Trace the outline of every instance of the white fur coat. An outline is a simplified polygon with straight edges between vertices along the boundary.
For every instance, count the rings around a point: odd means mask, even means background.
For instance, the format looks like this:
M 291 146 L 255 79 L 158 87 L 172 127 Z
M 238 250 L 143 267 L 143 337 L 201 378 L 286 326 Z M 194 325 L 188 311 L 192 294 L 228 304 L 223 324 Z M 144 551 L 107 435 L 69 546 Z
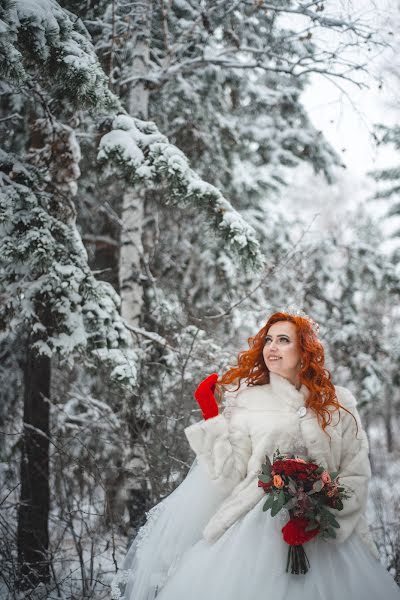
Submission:
M 302 440 L 310 456 L 323 465 L 330 471 L 339 471 L 340 482 L 353 491 L 351 498 L 344 500 L 344 507 L 342 511 L 331 509 L 340 524 L 336 538 L 328 538 L 328 542 L 336 544 L 343 542 L 354 530 L 369 548 L 375 557 L 379 557 L 378 551 L 370 533 L 365 515 L 369 480 L 371 476 L 368 441 L 356 407 L 356 400 L 348 389 L 336 386 L 338 401 L 355 415 L 358 425 L 357 437 L 354 419 L 342 409 L 334 413 L 331 425 L 327 427 L 331 440 L 318 423 L 315 413 L 304 405 L 310 391 L 303 385 L 298 391 L 289 380 L 274 373 L 270 373 L 270 383 L 258 386 L 244 386 L 237 393 L 227 392 L 224 411 L 215 417 L 195 423 L 185 429 L 185 434 L 199 461 L 205 465 L 211 478 L 224 489 L 226 497 L 203 530 L 203 537 L 211 542 L 219 538 L 235 521 L 254 507 L 265 493 L 257 484 L 258 475 L 267 453 L 271 461 L 274 450 L 288 451 Z

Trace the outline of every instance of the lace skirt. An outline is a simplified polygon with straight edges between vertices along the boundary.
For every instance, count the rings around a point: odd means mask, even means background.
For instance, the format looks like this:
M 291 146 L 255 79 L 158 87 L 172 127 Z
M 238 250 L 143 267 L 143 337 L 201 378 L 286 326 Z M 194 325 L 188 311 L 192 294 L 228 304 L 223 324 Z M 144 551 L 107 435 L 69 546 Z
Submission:
M 122 568 L 112 583 L 112 598 L 128 600 L 224 600 L 257 600 L 261 597 L 272 597 L 276 600 L 353 600 L 360 597 L 366 600 L 400 600 L 400 590 L 390 575 L 354 532 L 343 544 L 333 544 L 316 537 L 304 546 L 310 562 L 310 569 L 306 575 L 294 575 L 285 571 L 288 546 L 282 540 L 281 529 L 287 518 L 283 511 L 274 517 L 262 510 L 265 497 L 251 510 L 236 522 L 213 544 L 203 539 L 201 533 L 208 521 L 224 498 L 224 494 L 209 478 L 202 466 L 195 460 L 186 478 L 178 488 L 164 500 L 149 511 L 146 524 L 140 529 L 127 554 Z

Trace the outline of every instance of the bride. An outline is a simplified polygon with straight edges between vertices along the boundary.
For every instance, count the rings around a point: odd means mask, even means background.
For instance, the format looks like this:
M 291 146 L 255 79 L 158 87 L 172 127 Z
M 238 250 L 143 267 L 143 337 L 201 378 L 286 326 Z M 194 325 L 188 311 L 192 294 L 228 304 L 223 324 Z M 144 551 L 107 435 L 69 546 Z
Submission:
M 196 457 L 184 481 L 167 497 L 148 512 L 146 524 L 140 529 L 112 583 L 112 598 L 130 600 L 257 600 L 262 597 L 272 597 L 276 600 L 349 600 L 354 598 L 400 600 L 400 589 L 379 561 L 379 555 L 370 533 L 365 515 L 371 471 L 368 453 L 368 443 L 352 393 L 346 388 L 332 385 L 330 373 L 324 367 L 324 349 L 318 337 L 318 326 L 308 316 L 287 312 L 279 312 L 272 315 L 258 333 L 249 339 L 249 349 L 238 354 L 237 366 L 230 368 L 219 380 L 217 374 L 209 375 L 197 388 L 195 395 L 204 419 L 185 428 L 185 435 Z M 278 448 L 280 452 L 308 457 L 321 464 L 330 472 L 337 471 L 342 485 L 351 491 L 350 497 L 343 500 L 343 510 L 330 509 L 339 524 L 335 538 L 314 537 L 304 545 L 311 566 L 306 574 L 295 574 L 286 571 L 287 546 L 282 537 L 282 528 L 289 519 L 289 513 L 284 509 L 274 516 L 262 510 L 266 498 L 264 490 L 258 486 L 258 479 L 266 454 L 271 459 Z M 221 392 L 224 391 L 224 409 L 220 412 Z

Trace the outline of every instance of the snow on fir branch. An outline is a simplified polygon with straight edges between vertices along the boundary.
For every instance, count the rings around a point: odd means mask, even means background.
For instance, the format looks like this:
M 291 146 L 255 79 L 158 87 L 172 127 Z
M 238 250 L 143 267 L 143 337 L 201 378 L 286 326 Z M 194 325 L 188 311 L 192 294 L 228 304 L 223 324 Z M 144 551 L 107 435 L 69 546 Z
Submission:
M 87 255 L 74 222 L 63 222 L 57 213 L 57 204 L 41 187 L 41 175 L 35 168 L 21 162 L 10 154 L 0 151 L 0 296 L 2 300 L 0 310 L 0 339 L 10 335 L 28 335 L 31 347 L 39 353 L 51 357 L 56 356 L 62 364 L 72 365 L 77 354 L 82 356 L 87 366 L 94 369 L 101 363 L 109 368 L 111 380 L 116 384 L 130 387 L 136 384 L 137 354 L 133 347 L 130 333 L 126 327 L 119 313 L 120 298 L 109 283 L 96 280 L 87 264 Z
M 386 199 L 395 197 L 395 204 L 389 208 L 386 215 L 387 217 L 398 216 L 400 213 L 400 205 L 397 199 L 400 189 L 400 164 L 395 166 L 371 170 L 367 174 L 380 184 L 381 184 L 373 196 L 374 199 Z M 396 125 L 389 127 L 381 124 L 376 126 L 376 135 L 379 144 L 392 145 L 396 150 L 400 150 L 400 127 Z M 399 234 L 396 231 L 395 236 Z
M 90 37 L 81 20 L 53 0 L 2 0 L 0 4 L 0 75 L 18 85 L 37 80 L 32 72 L 36 68 L 40 78 L 44 73 L 51 81 L 56 95 L 66 97 L 76 107 L 85 107 L 100 110 L 104 108 L 111 109 L 120 109 L 119 99 L 109 90 L 107 78 L 99 62 Z
M 120 114 L 114 118 L 111 130 L 102 137 L 99 147 L 98 160 L 108 167 L 110 174 L 118 168 L 129 183 L 135 184 L 139 182 L 151 186 L 161 186 L 168 191 L 168 203 L 178 205 L 183 208 L 195 207 L 206 215 L 214 231 L 226 241 L 229 247 L 240 259 L 243 264 L 259 270 L 263 265 L 264 261 L 254 229 L 246 222 L 217 188 L 201 179 L 190 167 L 187 157 L 163 135 L 159 131 L 155 124 Z

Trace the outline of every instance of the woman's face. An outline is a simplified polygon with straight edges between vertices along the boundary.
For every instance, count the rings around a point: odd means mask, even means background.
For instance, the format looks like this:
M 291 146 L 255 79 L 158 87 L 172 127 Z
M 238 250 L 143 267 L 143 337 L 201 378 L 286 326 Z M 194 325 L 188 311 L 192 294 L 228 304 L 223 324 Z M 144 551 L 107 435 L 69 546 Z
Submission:
M 301 355 L 298 340 L 296 324 L 286 321 L 280 321 L 272 324 L 267 333 L 263 350 L 263 357 L 266 365 L 269 371 L 282 376 L 290 380 L 293 384 L 298 385 L 297 376 L 300 369 Z

